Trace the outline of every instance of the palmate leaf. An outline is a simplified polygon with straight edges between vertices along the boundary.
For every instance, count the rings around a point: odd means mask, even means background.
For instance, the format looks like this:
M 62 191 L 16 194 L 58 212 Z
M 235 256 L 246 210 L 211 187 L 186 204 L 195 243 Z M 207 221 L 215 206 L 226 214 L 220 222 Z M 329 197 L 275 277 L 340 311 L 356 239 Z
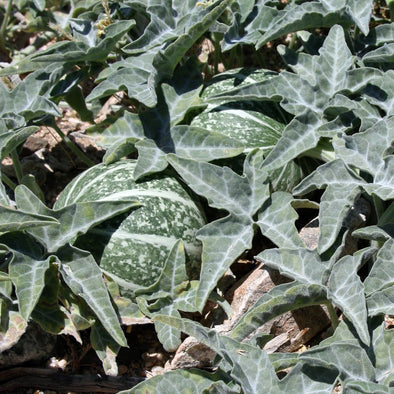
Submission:
M 82 298 L 89 306 L 106 330 L 117 343 L 122 346 L 127 346 L 127 341 L 120 326 L 119 320 L 110 299 L 108 291 L 104 283 L 101 270 L 90 253 L 84 251 L 70 246 L 65 246 L 56 253 L 61 263 L 59 269 L 63 279 L 72 291 L 75 294 Z
M 13 258 L 9 266 L 9 272 L 10 278 L 14 284 L 16 289 L 16 294 L 19 306 L 19 310 L 23 318 L 27 321 L 36 305 L 38 302 L 45 285 L 45 274 L 54 258 L 52 257 L 42 260 L 28 256 L 28 255 L 13 251 Z
M 290 194 L 282 192 L 275 192 L 270 197 L 263 205 L 259 211 L 257 223 L 260 228 L 262 234 L 268 238 L 277 245 L 284 247 L 301 247 L 304 245 L 298 234 L 297 230 L 294 223 L 298 219 L 298 215 L 291 204 L 294 200 Z
M 268 25 L 259 27 L 262 35 L 255 44 L 257 49 L 266 43 L 287 34 L 301 30 L 305 30 L 316 27 L 330 27 L 336 24 L 344 26 L 349 26 L 352 22 L 351 17 L 344 12 L 344 1 L 330 2 L 332 7 L 327 7 L 327 2 L 313 1 L 300 4 L 293 4 L 289 5 L 282 10 L 278 12 L 276 16 L 270 20 Z
M 376 194 L 385 201 L 394 197 L 393 180 L 394 157 L 385 155 L 390 152 L 390 148 L 394 135 L 392 130 L 394 118 L 390 117 L 377 122 L 374 126 L 363 132 L 350 136 L 344 136 L 334 139 L 334 147 L 339 159 L 321 166 L 312 174 L 304 179 L 293 191 L 296 195 L 305 193 L 317 188 L 326 188 L 321 199 L 319 218 L 321 225 L 321 231 L 318 248 L 320 252 L 327 250 L 334 241 L 342 225 L 342 221 L 363 189 L 369 194 Z M 354 171 L 350 170 L 351 166 L 364 170 L 373 176 L 373 181 L 368 183 L 358 176 Z
M 373 332 L 372 337 L 372 344 L 376 360 L 374 364 L 376 373 L 376 379 L 378 383 L 385 384 L 387 388 L 387 386 L 392 385 L 393 380 L 393 376 L 392 372 L 394 367 L 394 333 L 392 329 L 385 329 L 385 324 L 381 323 Z
M 386 116 L 394 115 L 394 97 L 393 99 L 394 90 L 393 86 L 394 82 L 394 70 L 389 70 L 382 74 L 370 79 L 369 82 L 362 91 L 363 95 L 371 104 L 375 105 L 383 110 L 386 114 Z
M 385 152 L 389 149 L 394 138 L 394 117 L 383 119 L 376 123 L 370 128 L 364 132 L 349 136 L 344 135 L 339 138 L 335 139 L 333 143 L 337 156 L 349 165 L 359 168 L 373 175 L 378 168 L 384 165 L 384 160 Z
M 25 212 L 22 210 L 17 210 L 10 208 L 0 206 L 0 233 L 23 230 L 36 227 L 55 225 L 58 225 L 59 223 L 56 218 L 50 216 L 37 214 L 29 212 Z
M 197 234 L 197 238 L 201 240 L 203 244 L 202 263 L 200 281 L 196 297 L 197 308 L 202 310 L 210 293 L 216 286 L 218 281 L 223 275 L 234 261 L 246 250 L 251 249 L 254 233 L 252 223 L 253 222 L 242 216 L 238 217 L 230 215 L 225 218 L 217 220 L 203 227 Z
M 370 338 L 367 323 L 367 311 L 366 300 L 364 294 L 364 287 L 359 278 L 357 272 L 363 261 L 369 258 L 375 251 L 368 249 L 359 252 L 353 256 L 344 256 L 331 267 L 329 262 L 321 260 L 316 251 L 305 249 L 289 249 L 283 248 L 265 250 L 256 257 L 257 260 L 263 262 L 269 266 L 277 269 L 283 274 L 299 282 L 308 286 L 317 285 L 321 288 L 325 288 L 327 299 L 330 300 L 341 309 L 344 314 L 354 325 L 360 338 L 365 344 L 369 344 Z M 301 286 L 299 296 L 303 296 L 303 289 Z M 296 289 L 293 297 L 297 297 Z
M 363 57 L 363 61 L 368 65 L 372 64 L 372 65 L 376 64 L 393 63 L 394 61 L 394 44 L 392 43 L 388 43 L 390 44 L 386 44 L 381 47 L 369 52 L 364 56 Z
M 1 127 L 0 136 L 0 156 L 2 160 L 11 152 L 23 143 L 24 143 L 27 138 L 38 130 L 38 126 L 27 126 L 29 127 L 24 127 L 16 129 L 17 130 L 11 129 L 5 130 Z
M 143 112 L 139 115 L 126 113 L 101 133 L 92 133 L 102 145 L 109 148 L 103 160 L 107 164 L 113 162 L 137 149 L 139 154 L 136 168 L 134 174 L 136 179 L 146 175 L 164 170 L 167 166 L 167 154 L 174 153 L 181 157 L 190 158 L 206 161 L 235 156 L 245 150 L 242 143 L 220 133 L 211 132 L 197 127 L 182 125 L 178 125 L 184 118 L 189 111 L 201 106 L 200 93 L 202 88 L 201 77 L 192 64 L 187 63 L 187 65 L 178 69 L 173 78 L 168 84 L 162 84 L 158 92 L 158 104 L 153 108 Z
M 279 246 L 286 245 L 302 245 L 293 223 L 298 218 L 289 202 L 289 195 L 280 193 L 276 194 L 270 199 L 266 172 L 261 167 L 263 156 L 261 151 L 252 151 L 244 162 L 244 175 L 240 176 L 227 167 L 220 167 L 212 164 L 179 158 L 173 155 L 169 155 L 169 162 L 196 193 L 204 196 L 212 207 L 227 210 L 230 214 L 207 225 L 198 231 L 197 238 L 201 240 L 203 244 L 202 264 L 200 282 L 196 300 L 198 309 L 203 307 L 210 293 L 220 278 L 237 257 L 251 247 L 256 225 L 260 227 L 264 234 Z M 257 222 L 253 216 L 262 207 L 259 213 Z M 282 214 L 277 217 L 278 209 Z
M 297 58 L 289 51 L 284 59 L 289 59 L 292 67 L 297 73 L 291 73 L 283 71 L 277 76 L 264 81 L 234 89 L 229 93 L 220 94 L 210 99 L 211 101 L 236 100 L 274 100 L 279 101 L 284 109 L 296 116 L 285 128 L 279 141 L 267 157 L 265 164 L 267 171 L 282 167 L 294 158 L 316 147 L 321 137 L 331 137 L 343 129 L 343 124 L 334 123 L 332 130 L 326 128 L 330 125 L 325 112 L 331 108 L 336 95 L 342 92 L 348 94 L 359 91 L 383 75 L 380 70 L 364 68 L 353 69 L 353 62 L 351 53 L 346 43 L 343 28 L 335 24 L 331 29 L 319 51 L 319 56 L 312 56 L 303 54 Z M 307 6 L 314 3 L 303 3 Z
M 69 205 L 59 210 L 53 210 L 48 208 L 28 189 L 25 186 L 21 185 L 16 188 L 15 194 L 17 205 L 20 209 L 25 209 L 38 215 L 44 215 L 50 217 L 55 224 L 42 229 L 31 229 L 29 233 L 42 242 L 46 247 L 48 253 L 54 253 L 62 246 L 72 241 L 78 235 L 86 233 L 92 227 L 116 215 L 124 212 L 130 209 L 139 207 L 141 204 L 134 201 L 118 201 L 114 202 L 104 201 L 85 202 Z
M 294 279 L 299 282 L 309 285 L 315 285 L 324 286 L 328 278 L 330 266 L 328 262 L 322 261 L 316 251 L 303 248 L 282 248 L 278 249 L 269 249 L 265 250 L 255 257 L 257 260 L 263 262 L 269 266 L 279 270 L 284 275 Z
M 113 376 L 118 376 L 118 366 L 116 361 L 116 357 L 120 349 L 120 345 L 111 337 L 100 322 L 95 322 L 91 329 L 90 338 L 90 342 L 93 348 L 98 356 L 102 362 L 103 368 L 106 375 Z
M 92 92 L 88 97 L 88 101 L 111 94 L 124 89 L 128 91 L 129 97 L 133 97 L 149 107 L 154 107 L 157 102 L 155 90 L 162 80 L 171 78 L 175 68 L 182 58 L 190 48 L 208 29 L 224 11 L 232 0 L 222 0 L 209 7 L 197 6 L 195 1 L 183 2 L 166 0 L 165 4 L 152 2 L 146 3 L 146 12 L 150 21 L 143 34 L 138 39 L 122 48 L 125 53 L 132 56 L 126 61 L 110 66 L 113 71 L 119 66 L 122 68 L 110 74 L 106 71 L 98 77 L 98 81 L 103 80 Z
M 8 318 L 8 326 L 6 331 L 0 333 L 0 352 L 3 353 L 4 351 L 9 349 L 17 343 L 22 336 L 26 331 L 28 325 L 27 321 L 23 318 L 19 312 L 13 311 L 9 311 L 7 318 Z
M 25 80 L 20 83 L 10 92 L 1 84 L 0 87 L 0 115 L 3 116 L 9 114 L 17 114 L 23 116 L 26 120 L 45 115 L 61 116 L 61 115 L 55 103 L 52 102 L 43 96 L 42 91 L 43 87 L 43 83 L 39 78 L 45 78 L 46 72 L 37 71 L 28 76 Z
M 280 387 L 283 393 L 289 393 L 293 391 L 296 391 L 300 393 L 327 394 L 331 394 L 335 388 L 338 375 L 337 371 L 321 367 L 312 367 L 299 363 L 281 380 Z
M 76 41 L 65 41 L 54 44 L 44 51 L 34 54 L 31 59 L 34 63 L 36 61 L 40 63 L 45 62 L 51 63 L 56 62 L 70 62 L 77 63 L 86 61 L 97 62 L 101 62 L 105 61 L 108 55 L 114 48 L 117 43 L 122 37 L 126 33 L 135 25 L 135 20 L 127 20 L 117 21 L 109 25 L 105 30 L 105 34 L 100 38 L 97 34 L 97 29 L 94 25 L 93 21 L 74 19 L 70 19 L 70 25 Z
M 333 265 L 327 285 L 328 287 L 328 298 L 334 302 L 343 312 L 356 329 L 361 341 L 367 345 L 370 343 L 370 338 L 367 321 L 367 307 L 364 292 L 364 286 L 357 274 L 358 270 L 364 261 L 368 259 L 375 251 L 372 249 L 366 249 L 358 252 L 352 256 L 344 256 Z
M 153 61 L 155 71 L 153 74 L 153 78 L 157 83 L 164 78 L 171 76 L 176 66 L 182 58 L 197 40 L 201 37 L 222 14 L 231 3 L 234 0 L 220 0 L 207 7 L 195 5 L 195 9 L 203 9 L 198 14 L 193 10 L 190 16 L 182 20 L 182 25 L 184 26 L 176 40 L 157 53 Z M 190 20 L 185 23 L 185 19 L 190 19 Z
M 145 54 L 140 56 L 143 57 L 143 61 L 139 61 L 136 59 L 135 63 L 127 66 L 122 61 L 122 66 L 115 64 L 110 66 L 101 73 L 96 80 L 98 84 L 90 93 L 86 99 L 87 102 L 91 102 L 100 98 L 109 96 L 119 91 L 123 90 L 127 91 L 129 97 L 137 100 L 148 107 L 153 107 L 157 102 L 157 98 L 155 88 L 149 78 L 152 71 L 152 63 L 153 55 L 149 54 Z
M 244 314 L 232 330 L 230 335 L 234 340 L 242 341 L 265 323 L 274 318 L 292 310 L 306 306 L 323 304 L 327 302 L 327 290 L 322 286 L 313 284 L 307 285 L 294 281 L 294 282 L 283 284 L 276 286 L 257 300 L 255 304 Z
M 352 65 L 350 53 L 345 41 L 343 29 L 339 26 L 333 26 L 320 51 L 320 55 L 311 57 L 305 56 L 314 72 L 314 79 L 306 78 L 301 68 L 296 68 L 296 71 L 301 71 L 300 75 L 284 72 L 278 76 L 262 82 L 239 88 L 231 92 L 231 100 L 255 100 L 280 99 L 282 107 L 287 111 L 297 115 L 287 126 L 283 132 L 282 137 L 268 156 L 265 163 L 267 170 L 272 170 L 283 166 L 292 159 L 316 146 L 322 134 L 318 129 L 324 124 L 323 113 L 332 96 L 343 88 L 347 75 L 347 71 Z M 226 94 L 216 95 L 217 99 L 230 99 Z
M 394 294 L 394 271 L 392 261 L 392 254 L 394 250 L 394 242 L 392 238 L 389 238 L 380 249 L 376 257 L 376 260 L 369 274 L 364 283 L 366 296 L 367 296 L 368 314 L 371 316 L 383 313 L 392 314 L 394 310 L 392 303 L 390 300 Z
M 159 393 L 168 392 L 204 393 L 213 392 L 227 394 L 235 394 L 240 392 L 236 388 L 232 388 L 226 384 L 229 380 L 229 376 L 225 374 L 221 371 L 217 371 L 213 373 L 198 369 L 192 369 L 184 370 L 181 369 L 167 372 L 163 375 L 155 376 L 140 383 L 136 386 L 129 390 L 125 390 L 118 393 L 119 394 L 143 394 L 149 392 L 155 392 Z M 229 384 L 234 387 L 234 382 Z
M 155 320 L 172 326 L 196 338 L 217 352 L 224 360 L 230 364 L 231 368 L 230 374 L 242 388 L 242 392 L 247 393 L 254 393 L 263 392 L 265 387 L 269 387 L 272 393 L 281 392 L 278 388 L 279 379 L 277 377 L 266 353 L 259 348 L 245 344 L 240 343 L 229 337 L 222 336 L 215 331 L 206 328 L 197 323 L 184 319 L 180 319 L 164 316 L 156 316 Z
M 321 198 L 319 217 L 321 232 L 319 236 L 318 251 L 322 253 L 327 250 L 334 242 L 342 226 L 343 221 L 361 192 L 361 188 L 367 183 L 360 178 L 340 160 L 335 160 L 319 167 L 316 171 L 304 179 L 293 191 L 297 195 L 301 195 L 317 188 L 326 188 Z
M 347 380 L 359 380 L 367 382 L 374 381 L 375 379 L 375 370 L 365 350 L 359 345 L 355 343 L 337 341 L 327 345 L 321 344 L 303 353 L 299 356 L 299 360 L 306 362 L 308 365 L 325 367 L 329 369 L 336 369 L 339 373 L 342 381 L 345 386 Z

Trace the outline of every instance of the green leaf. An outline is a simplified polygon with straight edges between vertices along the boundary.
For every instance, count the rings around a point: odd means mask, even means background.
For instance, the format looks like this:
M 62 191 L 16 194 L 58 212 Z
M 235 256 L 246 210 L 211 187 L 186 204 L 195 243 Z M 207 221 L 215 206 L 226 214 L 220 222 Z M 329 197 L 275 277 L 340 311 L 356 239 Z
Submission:
M 293 191 L 296 195 L 308 193 L 316 188 L 321 189 L 327 187 L 321 198 L 319 217 L 319 221 L 321 230 L 318 247 L 319 253 L 323 253 L 332 245 L 340 231 L 343 221 L 353 205 L 355 201 L 360 194 L 362 186 L 367 184 L 344 164 L 342 160 L 335 160 L 321 166 L 313 173 L 304 179 Z
M 390 388 L 386 386 L 372 382 L 369 382 L 357 380 L 348 380 L 344 386 L 344 390 L 346 390 L 346 392 L 353 393 L 368 394 L 372 393 L 381 394 L 389 394 L 390 392 Z
M 392 262 L 391 264 L 392 255 L 394 248 L 394 240 L 391 238 L 386 241 L 377 254 L 376 259 L 368 276 L 364 281 L 365 293 L 367 297 L 368 311 L 370 315 L 385 313 L 391 314 L 393 312 L 392 303 L 389 301 L 394 293 L 394 272 Z
M 185 263 L 186 263 L 184 246 L 181 240 L 178 240 L 173 246 L 168 256 L 163 269 L 159 277 L 155 283 L 148 287 L 136 291 L 136 295 L 159 292 L 163 292 L 173 300 L 177 299 L 178 292 L 178 288 L 184 281 L 188 280 Z
M 113 307 L 107 290 L 102 277 L 102 272 L 90 253 L 81 250 L 70 246 L 66 246 L 59 250 L 57 255 L 61 263 L 60 268 L 60 272 L 65 282 L 70 288 L 72 292 L 82 298 L 89 306 L 98 318 L 105 329 L 118 344 L 122 346 L 127 346 L 127 342 L 119 323 L 119 319 Z
M 283 284 L 276 286 L 261 297 L 254 304 L 241 318 L 233 328 L 230 335 L 234 339 L 240 341 L 244 340 L 265 323 L 274 318 L 295 309 L 312 305 L 324 304 L 327 300 L 327 291 L 321 286 L 313 284 L 309 285 L 301 284 L 297 281 L 289 283 Z
M 335 139 L 333 144 L 337 155 L 347 164 L 366 171 L 372 175 L 374 175 L 377 169 L 383 165 L 384 165 L 384 158 L 386 150 L 389 148 L 394 138 L 394 117 L 382 119 L 382 120 L 376 123 L 370 128 L 363 132 L 350 136 L 345 135 Z
M 61 291 L 61 282 L 59 277 L 58 260 L 52 256 L 53 261 L 45 273 L 45 286 L 37 303 L 32 313 L 32 319 L 36 322 L 47 332 L 57 335 L 62 333 L 67 334 L 74 335 L 79 342 L 81 342 L 79 335 L 67 330 L 67 326 L 72 322 L 68 319 L 64 309 L 59 302 Z
M 373 0 L 350 0 L 348 6 L 348 11 L 364 35 L 367 35 L 369 31 L 369 25 L 372 14 L 373 8 Z
M 119 392 L 118 394 L 143 394 L 152 392 L 161 393 L 167 392 L 170 390 L 179 393 L 206 393 L 211 392 L 214 387 L 219 393 L 233 394 L 239 391 L 233 391 L 225 384 L 230 378 L 221 372 L 223 371 L 209 372 L 198 369 L 192 369 L 184 370 L 180 369 L 178 370 L 171 371 L 159 376 L 154 376 L 140 383 L 131 389 Z
M 8 322 L 8 326 L 5 332 L 0 332 L 0 352 L 2 353 L 7 350 L 13 347 L 19 340 L 26 331 L 28 325 L 26 319 L 25 321 L 19 312 L 9 311 Z
M 265 250 L 255 257 L 256 259 L 266 264 L 270 267 L 277 269 L 284 275 L 294 279 L 299 282 L 308 285 L 314 285 L 325 286 L 329 273 L 329 263 L 322 261 L 316 251 L 302 248 L 281 248 L 279 249 L 269 249 Z
M 24 186 L 18 186 L 16 190 L 15 195 L 18 207 L 25 208 L 37 213 L 44 214 L 55 219 L 58 224 L 41 229 L 36 229 L 30 230 L 31 234 L 45 245 L 49 253 L 55 252 L 62 246 L 74 240 L 76 236 L 87 232 L 91 227 L 108 219 L 114 216 L 140 206 L 140 202 L 130 201 L 105 201 L 83 202 L 69 205 L 59 210 L 52 210 L 48 208 Z
M 194 337 L 214 350 L 230 364 L 231 368 L 231 375 L 241 387 L 244 393 L 256 393 L 264 391 L 264 387 L 270 387 L 271 392 L 277 392 L 277 387 L 279 381 L 275 374 L 267 354 L 259 348 L 245 344 L 242 344 L 229 337 L 219 335 L 215 330 L 210 330 L 197 323 L 184 319 L 178 319 L 173 317 L 157 316 L 155 320 L 172 326 Z
M 344 256 L 333 265 L 327 285 L 329 290 L 328 293 L 328 298 L 332 300 L 342 311 L 356 329 L 362 342 L 368 346 L 370 342 L 370 338 L 367 321 L 368 316 L 366 303 L 364 295 L 364 286 L 357 274 L 358 270 L 362 264 L 364 259 L 368 259 L 375 250 L 366 249 L 358 252 L 352 256 Z
M 363 61 L 367 64 L 372 64 L 372 65 L 376 64 L 393 63 L 394 61 L 394 44 L 392 43 L 387 44 L 387 43 L 381 47 L 369 52 L 365 55 L 363 57 Z
M 231 215 L 208 224 L 198 231 L 197 238 L 203 242 L 202 264 L 199 287 L 196 298 L 197 307 L 200 311 L 204 306 L 212 290 L 216 286 L 218 281 L 223 275 L 234 261 L 246 250 L 252 248 L 252 241 L 254 233 L 252 226 L 252 222 L 244 217 L 238 217 Z
M 374 364 L 376 372 L 376 379 L 378 383 L 384 384 L 387 386 L 392 385 L 393 378 L 392 373 L 394 366 L 394 333 L 392 329 L 385 329 L 385 324 L 381 323 L 373 332 L 372 340 L 373 348 L 376 359 Z
M 59 222 L 54 218 L 49 216 L 32 213 L 0 206 L 0 232 L 7 232 L 24 230 L 26 229 L 43 226 L 58 225 Z
M 261 32 L 263 33 L 255 47 L 260 48 L 266 43 L 287 34 L 301 30 L 305 30 L 318 27 L 330 27 L 335 24 L 339 24 L 343 26 L 350 26 L 351 20 L 347 14 L 338 12 L 343 7 L 338 8 L 334 6 L 332 10 L 326 8 L 321 2 L 314 1 L 300 4 L 292 4 L 287 6 L 282 10 L 271 20 L 269 26 L 262 26 Z
M 50 266 L 50 262 L 54 259 L 50 257 L 45 260 L 40 260 L 15 251 L 13 253 L 13 258 L 9 265 L 9 275 L 16 288 L 16 294 L 19 306 L 19 310 L 23 318 L 28 321 L 33 310 L 38 302 L 45 285 L 45 274 Z
M 298 363 L 280 382 L 280 388 L 283 393 L 297 392 L 302 393 L 324 393 L 331 394 L 335 388 L 338 375 L 337 372 L 327 368 L 317 367 L 310 367 L 302 363 Z
M 104 62 L 109 54 L 118 42 L 136 23 L 134 20 L 119 20 L 109 25 L 106 29 L 103 38 L 97 36 L 97 31 L 92 21 L 77 19 L 70 19 L 70 24 L 76 41 L 64 41 L 53 44 L 47 49 L 37 53 L 32 56 L 31 60 L 41 63 L 46 62 L 50 63 L 57 62 L 66 62 L 78 63 L 86 61 L 95 62 Z
M 2 160 L 15 149 L 23 143 L 24 143 L 27 138 L 38 130 L 38 127 L 34 126 L 30 126 L 28 127 L 24 127 L 14 130 L 13 129 L 3 130 L 0 131 L 0 156 Z
M 358 344 L 346 342 L 337 341 L 328 345 L 320 345 L 300 354 L 299 359 L 312 366 L 322 366 L 331 369 L 335 369 L 339 372 L 341 380 L 353 379 L 367 382 L 375 380 L 375 370 L 365 350 L 360 346 Z
M 211 26 L 223 13 L 233 0 L 220 0 L 213 3 L 213 5 L 206 7 L 199 7 L 197 3 L 193 10 L 187 17 L 182 20 L 182 24 L 176 27 L 183 27 L 175 33 L 176 39 L 157 53 L 153 60 L 154 71 L 153 78 L 157 83 L 165 78 L 171 77 L 176 66 L 189 49 Z M 189 23 L 183 25 L 190 17 Z
M 171 154 L 168 159 L 170 163 L 195 192 L 206 197 L 210 206 L 221 209 L 225 209 L 235 214 L 248 216 L 254 212 L 250 211 L 251 190 L 247 178 L 240 176 L 227 167 L 220 167 L 212 164 L 179 158 Z
M 159 341 L 163 344 L 164 349 L 167 351 L 175 351 L 180 346 L 181 342 L 181 332 L 177 329 L 161 322 L 154 320 L 155 329 L 157 333 Z M 177 318 L 181 318 L 181 316 L 176 308 L 173 304 L 170 304 L 160 309 L 160 311 L 156 314 L 164 315 Z M 155 313 L 150 316 L 154 319 Z
M 298 230 L 295 226 L 295 222 L 298 218 L 298 215 L 291 205 L 293 199 L 290 194 L 282 192 L 274 192 L 271 196 L 263 205 L 258 212 L 258 219 L 256 223 L 259 225 L 262 234 L 274 242 L 277 246 L 284 247 L 302 247 L 304 245 L 298 234 Z
M 11 114 L 17 114 L 22 116 L 27 120 L 46 115 L 60 116 L 61 115 L 55 103 L 54 103 L 44 96 L 44 92 L 49 89 L 56 79 L 61 77 L 62 71 L 61 67 L 51 65 L 43 70 L 39 70 L 29 75 L 12 90 L 9 93 L 1 84 L 0 93 L 0 115 Z
M 95 322 L 91 329 L 90 338 L 90 342 L 97 355 L 102 362 L 104 371 L 106 375 L 113 376 L 118 376 L 118 367 L 116 357 L 120 349 L 119 344 L 115 342 L 105 329 L 99 322 Z
M 106 73 L 105 77 L 100 74 L 96 82 L 103 81 L 96 86 L 86 98 L 87 103 L 101 98 L 109 96 L 121 90 L 126 90 L 129 97 L 134 98 L 148 107 L 153 107 L 157 102 L 157 97 L 153 86 L 149 85 L 149 71 L 137 67 L 130 68 L 123 68 L 119 70 L 113 70 L 112 74 Z
M 34 3 L 37 8 L 41 11 L 43 11 L 46 5 L 46 1 L 44 0 L 34 0 Z
M 369 79 L 368 83 L 362 91 L 364 96 L 371 104 L 375 105 L 385 111 L 386 115 L 389 116 L 394 114 L 394 100 L 393 96 L 394 90 L 393 86 L 394 80 L 394 70 L 390 70 L 382 74 Z

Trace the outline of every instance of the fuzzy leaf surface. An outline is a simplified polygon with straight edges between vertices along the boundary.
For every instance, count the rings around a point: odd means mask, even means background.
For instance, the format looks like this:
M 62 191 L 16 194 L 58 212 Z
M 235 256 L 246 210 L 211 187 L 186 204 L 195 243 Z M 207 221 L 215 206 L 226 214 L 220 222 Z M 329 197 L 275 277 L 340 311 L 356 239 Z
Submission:
M 84 300 L 89 306 L 98 318 L 105 329 L 120 346 L 127 346 L 127 342 L 123 332 L 120 326 L 119 319 L 111 302 L 108 291 L 104 283 L 101 270 L 90 253 L 84 251 L 70 246 L 66 246 L 59 250 L 57 255 L 61 263 L 60 268 L 60 272 L 64 280 L 73 292 Z
M 53 210 L 48 208 L 24 186 L 19 186 L 16 191 L 16 197 L 17 205 L 22 208 L 28 209 L 39 214 L 47 215 L 57 221 L 57 225 L 45 226 L 47 228 L 30 230 L 31 234 L 42 242 L 46 247 L 49 253 L 53 253 L 62 246 L 72 241 L 78 235 L 86 233 L 90 228 L 99 223 L 116 215 L 141 205 L 139 202 L 131 201 L 119 201 L 113 202 L 105 201 L 83 202 L 69 205 L 59 210 Z

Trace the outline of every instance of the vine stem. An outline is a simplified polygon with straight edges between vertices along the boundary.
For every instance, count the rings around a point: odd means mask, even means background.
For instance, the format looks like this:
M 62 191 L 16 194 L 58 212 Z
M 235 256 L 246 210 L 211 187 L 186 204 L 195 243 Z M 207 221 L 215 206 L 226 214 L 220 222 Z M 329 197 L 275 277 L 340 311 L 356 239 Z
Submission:
M 394 0 L 386 0 L 387 6 L 388 4 L 390 15 L 390 19 L 392 23 L 394 20 Z
M 338 327 L 339 323 L 339 320 L 334 307 L 331 302 L 326 304 L 328 310 L 331 321 L 332 327 L 334 330 Z
M 22 167 L 20 162 L 19 157 L 15 149 L 10 154 L 13 164 L 13 165 L 18 183 L 21 183 L 23 176 L 23 172 Z
M 17 186 L 8 176 L 3 173 L 1 175 L 1 180 L 9 187 L 13 190 L 15 190 L 16 186 Z
M 6 30 L 11 12 L 13 0 L 9 0 L 7 6 L 3 19 L 0 29 L 0 51 L 6 54 L 7 52 L 5 45 L 5 38 Z
M 67 135 L 64 134 L 54 121 L 49 125 L 57 132 L 57 133 L 64 142 L 69 149 L 82 161 L 89 167 L 93 167 L 95 163 L 88 158 L 70 139 Z

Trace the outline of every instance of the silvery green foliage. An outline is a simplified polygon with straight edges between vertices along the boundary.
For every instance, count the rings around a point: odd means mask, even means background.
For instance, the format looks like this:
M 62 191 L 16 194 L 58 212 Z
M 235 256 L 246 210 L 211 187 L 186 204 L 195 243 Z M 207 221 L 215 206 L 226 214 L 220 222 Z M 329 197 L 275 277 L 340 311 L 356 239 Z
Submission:
M 60 210 L 50 210 L 28 189 L 22 185 L 15 188 L 16 207 L 2 207 L 2 233 L 0 240 L 2 249 L 5 253 L 1 258 L 2 267 L 8 271 L 7 286 L 3 287 L 2 294 L 7 297 L 3 301 L 2 317 L 6 325 L 5 337 L 10 338 L 1 342 L 1 351 L 5 350 L 22 336 L 26 327 L 15 332 L 12 320 L 16 313 L 24 322 L 34 319 L 52 333 L 68 333 L 80 338 L 77 332 L 81 327 L 75 326 L 71 312 L 74 308 L 81 309 L 79 322 L 85 320 L 85 328 L 94 325 L 96 319 L 113 343 L 126 347 L 126 340 L 120 325 L 118 315 L 114 308 L 100 270 L 91 254 L 85 251 L 72 247 L 69 243 L 79 234 L 83 233 L 96 224 L 140 205 L 134 201 L 119 201 L 102 204 L 92 203 L 73 203 Z M 70 294 L 65 297 L 61 295 L 61 286 L 70 288 Z M 11 293 L 12 286 L 15 286 L 15 301 Z
M 80 331 L 90 328 L 90 341 L 108 374 L 117 374 L 116 354 L 126 343 L 120 324 L 153 321 L 160 340 L 168 351 L 178 348 L 182 332 L 195 337 L 217 352 L 215 373 L 197 370 L 167 372 L 125 392 L 262 393 L 331 393 L 339 384 L 344 393 L 389 393 L 393 388 L 394 331 L 387 326 L 385 316 L 394 314 L 394 276 L 392 258 L 394 253 L 393 66 L 394 25 L 373 15 L 373 0 L 300 1 L 258 0 L 235 1 L 127 0 L 109 3 L 111 15 L 107 15 L 100 0 L 73 1 L 68 15 L 57 13 L 55 21 L 71 37 L 25 57 L 18 56 L 10 67 L 0 71 L 1 75 L 31 73 L 12 88 L 0 83 L 0 159 L 17 152 L 20 145 L 40 126 L 59 114 L 58 100 L 67 100 L 85 120 L 91 121 L 106 98 L 120 91 L 126 94 L 120 110 L 90 131 L 106 150 L 103 164 L 86 171 L 98 179 L 127 155 L 137 155 L 137 162 L 109 192 L 132 181 L 141 195 L 153 192 L 142 187 L 151 178 L 164 183 L 169 171 L 175 170 L 190 203 L 209 205 L 209 223 L 197 219 L 190 234 L 159 238 L 166 243 L 165 252 L 157 244 L 143 254 L 142 271 L 151 273 L 150 281 L 131 286 L 130 273 L 119 274 L 125 266 L 109 253 L 107 263 L 98 266 L 98 254 L 87 252 L 107 223 L 118 223 L 126 216 L 148 211 L 157 212 L 160 206 L 136 195 L 99 198 L 95 194 L 105 187 L 95 185 L 82 202 L 71 192 L 51 210 L 24 186 L 18 186 L 14 193 L 0 184 L 0 259 L 1 351 L 15 345 L 32 319 L 53 334 L 68 334 L 81 341 Z M 226 337 L 181 316 L 183 312 L 202 311 L 208 299 L 215 300 L 230 314 L 229 307 L 217 294 L 220 279 L 237 259 L 252 248 L 258 232 L 275 247 L 257 251 L 256 259 L 293 280 L 275 287 L 257 300 Z M 343 315 L 338 327 L 334 322 L 331 336 L 300 354 L 267 353 L 260 347 L 268 337 L 258 329 L 269 320 L 300 307 L 323 304 Z M 280 72 L 244 67 L 227 71 L 203 82 L 200 65 L 193 55 L 194 43 L 207 36 L 233 58 L 242 44 L 262 50 L 267 42 L 292 34 L 291 45 L 277 47 L 287 67 Z M 344 223 L 360 195 L 370 203 L 371 213 L 364 227 L 352 232 L 364 249 L 344 256 L 345 241 L 350 234 Z M 319 207 L 320 238 L 316 250 L 307 249 L 298 235 L 298 209 Z M 170 216 L 189 225 L 195 216 L 170 203 L 154 224 L 159 230 Z M 17 7 L 30 7 L 34 17 L 46 12 L 51 2 L 14 1 Z M 147 224 L 133 227 L 132 248 L 146 236 Z M 202 260 L 201 269 L 190 270 L 190 254 Z M 95 85 L 86 99 L 81 88 L 89 78 Z M 103 272 L 104 265 L 117 269 L 118 275 Z M 279 380 L 277 373 L 285 369 L 288 375 Z M 38 17 L 28 27 L 37 29 Z

